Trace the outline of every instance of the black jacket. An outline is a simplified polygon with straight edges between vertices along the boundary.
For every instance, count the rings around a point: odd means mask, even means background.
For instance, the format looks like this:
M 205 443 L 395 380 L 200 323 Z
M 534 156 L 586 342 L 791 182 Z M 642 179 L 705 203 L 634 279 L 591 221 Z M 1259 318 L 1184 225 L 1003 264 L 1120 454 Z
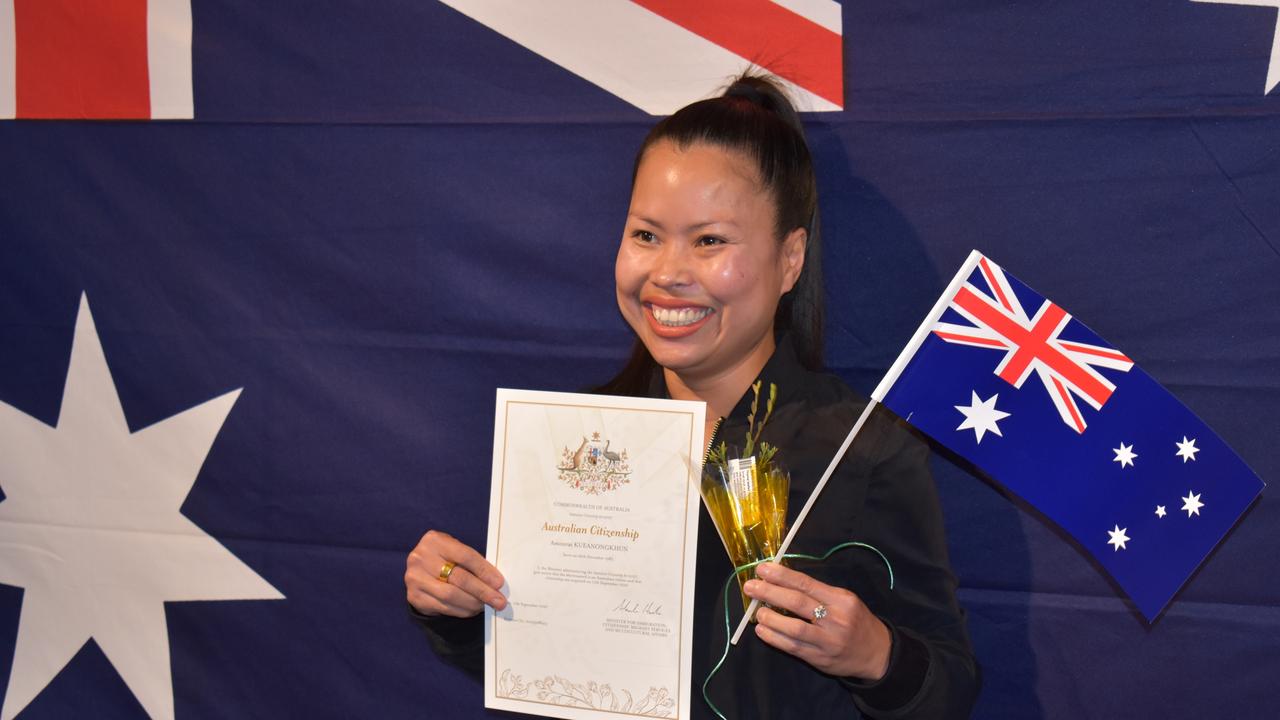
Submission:
M 889 626 L 894 640 L 889 672 L 878 684 L 860 683 L 824 675 L 802 661 L 772 648 L 747 631 L 709 686 L 710 697 L 729 719 L 858 717 L 858 711 L 871 718 L 967 718 L 978 689 L 978 673 L 948 562 L 942 517 L 927 463 L 927 448 L 881 407 L 874 411 L 797 535 L 790 552 L 819 555 L 841 542 L 856 540 L 876 546 L 891 561 L 896 584 L 890 591 L 885 566 L 875 554 L 857 548 L 839 552 L 822 565 L 796 561 L 791 565 L 827 583 L 851 589 Z M 777 384 L 778 400 L 761 438 L 779 448 L 778 459 L 792 474 L 788 516 L 794 518 L 867 402 L 834 377 L 804 370 L 788 343 L 783 341 L 761 373 L 765 397 L 769 383 Z M 732 567 L 705 508 L 700 519 L 695 597 L 692 718 L 714 718 L 700 694 L 702 682 L 724 649 L 724 585 Z M 420 618 L 439 654 L 479 675 L 482 671 L 481 619 Z M 752 396 L 750 390 L 718 428 L 714 439 L 742 445 Z M 734 627 L 742 612 L 736 583 L 729 598 Z M 658 373 L 648 394 L 665 398 L 666 389 Z

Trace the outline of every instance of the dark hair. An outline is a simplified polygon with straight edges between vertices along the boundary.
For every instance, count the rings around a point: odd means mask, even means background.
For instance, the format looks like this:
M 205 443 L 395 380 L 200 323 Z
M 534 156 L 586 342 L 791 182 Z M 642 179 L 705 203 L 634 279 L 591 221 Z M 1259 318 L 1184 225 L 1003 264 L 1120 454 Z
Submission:
M 775 338 L 787 337 L 802 364 L 813 371 L 823 368 L 823 285 L 816 177 L 799 115 L 774 79 L 747 74 L 735 80 L 721 96 L 692 103 L 657 123 L 646 136 L 637 153 L 633 173 L 633 183 L 644 155 L 653 144 L 666 140 L 681 150 L 702 142 L 742 154 L 754 163 L 764 188 L 774 199 L 776 215 L 775 233 L 780 240 L 796 228 L 805 228 L 808 234 L 803 269 L 794 287 L 780 299 L 774 318 Z M 638 338 L 622 371 L 597 391 L 614 394 L 645 394 L 659 368 Z

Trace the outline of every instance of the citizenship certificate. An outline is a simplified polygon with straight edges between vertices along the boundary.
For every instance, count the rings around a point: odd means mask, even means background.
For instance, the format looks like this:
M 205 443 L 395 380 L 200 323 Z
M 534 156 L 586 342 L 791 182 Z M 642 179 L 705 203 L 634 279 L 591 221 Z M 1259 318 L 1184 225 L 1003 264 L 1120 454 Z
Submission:
M 485 707 L 569 719 L 640 717 L 687 718 L 689 713 L 693 590 L 705 404 L 696 402 L 498 389 L 487 557 L 505 576 L 508 605 L 501 613 L 485 607 Z

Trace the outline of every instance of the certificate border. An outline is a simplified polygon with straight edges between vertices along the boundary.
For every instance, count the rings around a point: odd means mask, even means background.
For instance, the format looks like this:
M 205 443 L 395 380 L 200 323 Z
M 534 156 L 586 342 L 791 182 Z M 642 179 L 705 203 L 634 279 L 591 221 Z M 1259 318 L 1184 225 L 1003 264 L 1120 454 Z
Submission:
M 501 546 L 502 519 L 505 509 L 505 489 L 510 409 L 515 405 L 527 405 L 666 414 L 689 416 L 689 443 L 691 462 L 695 457 L 694 436 L 697 430 L 696 413 L 691 411 L 638 408 L 633 405 L 600 403 L 582 403 L 505 399 L 503 409 L 503 432 L 499 471 L 499 496 L 493 565 L 500 565 L 498 556 Z M 681 661 L 685 651 L 684 625 L 686 621 L 684 609 L 686 592 L 685 571 L 689 539 L 687 531 L 682 539 L 681 554 L 680 616 L 675 667 L 677 680 L 674 697 L 676 702 L 675 714 L 668 717 L 672 720 L 681 720 L 680 711 L 683 674 L 680 670 Z M 566 705 L 522 698 L 494 695 L 508 702 L 548 706 L 557 708 L 588 711 L 631 717 L 653 717 L 648 715 L 609 709 Z M 492 613 L 489 619 L 493 647 L 491 672 L 496 686 L 499 676 L 498 617 Z M 687 484 L 684 496 L 684 527 L 689 526 L 690 498 Z M 694 483 L 698 478 L 688 477 L 686 483 Z

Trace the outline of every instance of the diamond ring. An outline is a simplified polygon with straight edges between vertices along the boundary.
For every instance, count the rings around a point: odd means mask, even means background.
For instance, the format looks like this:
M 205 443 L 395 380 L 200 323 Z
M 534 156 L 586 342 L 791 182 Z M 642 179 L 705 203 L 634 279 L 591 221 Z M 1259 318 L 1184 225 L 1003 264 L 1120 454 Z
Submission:
M 823 604 L 819 604 L 813 609 L 812 614 L 815 621 L 825 618 L 828 614 L 828 608 Z

